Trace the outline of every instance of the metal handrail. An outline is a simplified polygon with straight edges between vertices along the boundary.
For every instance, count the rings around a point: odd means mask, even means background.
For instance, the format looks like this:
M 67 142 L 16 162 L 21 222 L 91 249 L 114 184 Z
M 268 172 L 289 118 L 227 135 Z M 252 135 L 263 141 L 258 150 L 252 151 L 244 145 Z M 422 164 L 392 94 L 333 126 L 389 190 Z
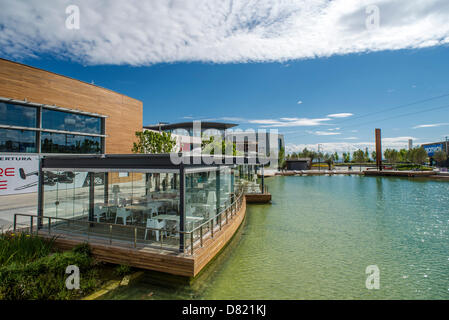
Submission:
M 117 228 L 121 228 L 130 230 L 134 230 L 134 247 L 137 248 L 137 230 L 166 232 L 168 229 L 160 228 L 155 228 L 131 225 L 122 225 L 113 223 L 78 220 L 72 218 L 68 218 L 44 216 L 39 216 L 35 214 L 15 213 L 14 218 L 13 230 L 17 231 L 17 217 L 19 216 L 30 217 L 30 232 L 33 231 L 34 218 L 36 218 L 37 224 L 36 232 L 39 230 L 39 224 L 43 223 L 43 220 L 48 219 L 48 231 L 50 234 L 52 220 L 56 220 L 69 223 L 71 222 L 82 223 L 90 225 L 101 225 L 109 227 L 109 242 L 112 243 L 112 227 Z M 228 213 L 231 209 L 231 219 L 234 211 L 234 215 L 241 207 L 242 199 L 244 195 L 243 190 L 230 205 L 200 225 L 189 231 L 181 231 L 175 230 L 173 234 L 182 234 L 190 238 L 191 255 L 194 251 L 194 233 L 200 231 L 200 242 L 202 247 L 203 239 L 208 233 L 203 233 L 203 228 L 210 223 L 213 226 L 209 229 L 212 239 L 215 227 L 213 221 L 220 217 L 220 230 L 222 225 L 221 216 L 226 212 L 226 225 L 228 222 Z M 88 227 L 88 232 L 87 237 L 89 242 L 90 236 L 90 227 Z M 161 247 L 162 245 L 162 235 L 161 237 Z
M 200 225 L 190 231 L 186 232 L 187 233 L 192 233 L 203 227 L 208 224 L 212 221 L 216 219 L 217 217 L 221 215 L 238 202 L 242 197 L 244 193 L 242 191 L 237 197 L 229 206 L 221 211 L 217 214 L 211 218 L 204 222 Z

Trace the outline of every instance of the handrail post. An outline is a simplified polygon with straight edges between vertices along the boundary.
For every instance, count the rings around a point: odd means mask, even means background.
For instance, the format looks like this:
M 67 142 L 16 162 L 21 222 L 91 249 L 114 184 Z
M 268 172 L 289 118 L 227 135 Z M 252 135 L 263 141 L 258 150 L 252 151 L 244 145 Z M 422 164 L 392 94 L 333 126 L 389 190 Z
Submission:
M 137 229 L 135 226 L 134 231 L 134 248 L 138 247 L 137 246 Z
M 48 217 L 48 234 L 51 234 L 51 217 Z
M 14 232 L 16 232 L 16 228 L 17 214 L 14 214 L 14 218 L 13 227 Z
M 33 216 L 30 216 L 30 234 L 34 233 L 33 232 L 33 223 L 34 221 Z
M 203 235 L 202 224 L 200 227 L 200 244 L 202 248 L 203 246 Z
M 109 233 L 109 243 L 111 246 L 112 242 L 112 224 L 110 224 Z
M 221 232 L 222 226 L 222 213 L 220 213 L 219 218 L 219 229 Z
M 214 227 L 213 222 L 213 218 L 211 221 L 211 238 L 213 238 L 214 234 L 213 236 Z
M 190 232 L 191 249 L 191 255 L 193 255 L 194 251 L 194 237 L 193 232 Z

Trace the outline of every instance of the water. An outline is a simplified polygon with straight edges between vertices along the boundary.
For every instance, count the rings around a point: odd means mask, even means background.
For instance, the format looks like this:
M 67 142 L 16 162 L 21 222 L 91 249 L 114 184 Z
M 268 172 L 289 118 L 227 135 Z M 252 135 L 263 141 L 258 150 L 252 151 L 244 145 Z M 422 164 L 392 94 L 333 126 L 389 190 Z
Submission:
M 246 222 L 231 243 L 222 253 L 192 285 L 180 284 L 160 285 L 154 280 L 160 278 L 149 271 L 137 284 L 117 290 L 104 297 L 110 299 L 449 299 L 449 183 L 422 179 L 346 176 L 270 177 L 266 182 L 273 197 L 272 205 L 248 205 Z M 380 270 L 380 290 L 368 290 L 365 285 L 366 277 L 365 270 L 368 265 L 377 265 Z

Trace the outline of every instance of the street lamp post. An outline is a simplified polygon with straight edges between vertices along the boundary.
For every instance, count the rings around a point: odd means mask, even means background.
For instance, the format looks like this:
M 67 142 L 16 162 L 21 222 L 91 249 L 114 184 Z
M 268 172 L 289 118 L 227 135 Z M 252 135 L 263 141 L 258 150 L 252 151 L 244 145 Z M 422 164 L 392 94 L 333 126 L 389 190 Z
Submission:
M 321 161 L 320 148 L 321 144 L 318 144 L 318 153 L 319 167 L 319 173 L 320 171 L 321 165 Z

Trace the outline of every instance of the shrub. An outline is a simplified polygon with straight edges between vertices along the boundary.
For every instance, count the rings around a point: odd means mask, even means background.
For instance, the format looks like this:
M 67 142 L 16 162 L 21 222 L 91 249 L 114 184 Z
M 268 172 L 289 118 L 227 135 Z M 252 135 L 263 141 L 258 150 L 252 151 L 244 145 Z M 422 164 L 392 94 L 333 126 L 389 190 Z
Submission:
M 82 244 L 69 251 L 58 253 L 48 254 L 26 263 L 22 260 L 12 261 L 0 267 L 0 299 L 16 300 L 27 299 L 70 299 L 87 293 L 94 289 L 98 283 L 98 274 L 97 270 L 93 268 L 94 263 L 88 244 Z M 65 272 L 68 265 L 75 265 L 79 267 L 80 271 L 80 290 L 68 290 L 64 284 L 68 275 Z
M 123 276 L 128 274 L 131 273 L 131 267 L 127 265 L 119 265 L 115 268 L 114 273 L 118 276 Z

